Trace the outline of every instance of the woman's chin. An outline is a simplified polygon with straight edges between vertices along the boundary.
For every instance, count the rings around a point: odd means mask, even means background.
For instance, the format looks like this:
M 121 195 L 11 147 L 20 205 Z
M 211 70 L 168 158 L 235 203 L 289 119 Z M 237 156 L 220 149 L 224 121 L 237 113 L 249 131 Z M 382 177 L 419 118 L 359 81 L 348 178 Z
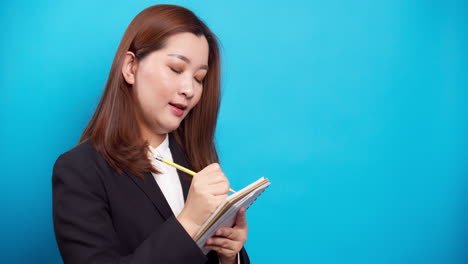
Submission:
M 164 129 L 165 133 L 169 133 L 178 129 L 180 125 L 180 121 L 176 121 L 178 122 L 172 122 L 165 124 L 165 125 L 163 129 Z

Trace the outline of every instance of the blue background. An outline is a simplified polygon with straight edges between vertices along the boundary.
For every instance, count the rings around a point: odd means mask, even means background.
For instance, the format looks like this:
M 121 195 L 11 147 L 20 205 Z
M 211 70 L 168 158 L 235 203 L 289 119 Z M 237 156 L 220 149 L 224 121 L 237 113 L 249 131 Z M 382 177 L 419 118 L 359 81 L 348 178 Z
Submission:
M 223 100 L 217 133 L 217 140 L 223 167 L 236 190 L 264 175 L 273 183 L 248 212 L 249 238 L 246 246 L 253 263 L 467 263 L 468 219 L 467 60 L 467 2 L 453 0 L 427 1 L 390 0 L 322 1 L 291 1 L 171 1 L 189 7 L 206 22 L 221 40 L 223 60 Z M 0 237 L 0 263 L 61 263 L 53 232 L 51 213 L 51 169 L 58 155 L 74 146 L 94 111 L 104 86 L 118 44 L 127 26 L 136 14 L 156 1 L 55 1 L 3 1 L 0 8 L 1 34 L 0 158 L 2 167 Z

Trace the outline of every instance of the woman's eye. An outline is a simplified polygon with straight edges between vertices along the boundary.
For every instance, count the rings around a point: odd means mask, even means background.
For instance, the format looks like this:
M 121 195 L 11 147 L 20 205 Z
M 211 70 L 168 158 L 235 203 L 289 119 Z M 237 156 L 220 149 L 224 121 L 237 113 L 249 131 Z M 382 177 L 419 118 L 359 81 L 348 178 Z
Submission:
M 195 79 L 197 83 L 202 84 L 203 80 L 200 80 L 196 78 L 193 79 Z
M 178 74 L 179 74 L 183 71 L 179 71 L 171 67 L 169 67 L 172 71 Z

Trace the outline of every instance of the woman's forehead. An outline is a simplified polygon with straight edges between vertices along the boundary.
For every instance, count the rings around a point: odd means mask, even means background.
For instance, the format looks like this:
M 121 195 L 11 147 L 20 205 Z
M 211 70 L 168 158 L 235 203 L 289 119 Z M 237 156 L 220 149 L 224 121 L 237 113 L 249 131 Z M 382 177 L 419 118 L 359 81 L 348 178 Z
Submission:
M 204 35 L 198 36 L 192 33 L 184 32 L 170 36 L 167 40 L 165 47 L 161 51 L 165 53 L 174 57 L 184 60 L 189 63 L 194 63 L 195 65 L 208 64 L 209 45 Z

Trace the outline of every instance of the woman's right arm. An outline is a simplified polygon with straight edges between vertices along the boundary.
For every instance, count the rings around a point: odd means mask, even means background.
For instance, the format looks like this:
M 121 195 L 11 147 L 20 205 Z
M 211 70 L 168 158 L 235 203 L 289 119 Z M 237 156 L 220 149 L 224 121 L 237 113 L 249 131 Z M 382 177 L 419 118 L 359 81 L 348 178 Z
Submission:
M 137 247 L 131 254 L 124 256 L 118 254 L 119 240 L 114 229 L 104 186 L 99 175 L 99 170 L 96 165 L 91 162 L 84 162 L 90 157 L 79 157 L 66 153 L 59 157 L 54 166 L 52 181 L 53 195 L 53 211 L 54 229 L 57 241 L 64 263 L 97 263 L 101 264 L 114 263 L 140 263 L 205 263 L 207 259 L 184 228 L 173 215 L 162 224 L 156 227 L 152 234 Z

